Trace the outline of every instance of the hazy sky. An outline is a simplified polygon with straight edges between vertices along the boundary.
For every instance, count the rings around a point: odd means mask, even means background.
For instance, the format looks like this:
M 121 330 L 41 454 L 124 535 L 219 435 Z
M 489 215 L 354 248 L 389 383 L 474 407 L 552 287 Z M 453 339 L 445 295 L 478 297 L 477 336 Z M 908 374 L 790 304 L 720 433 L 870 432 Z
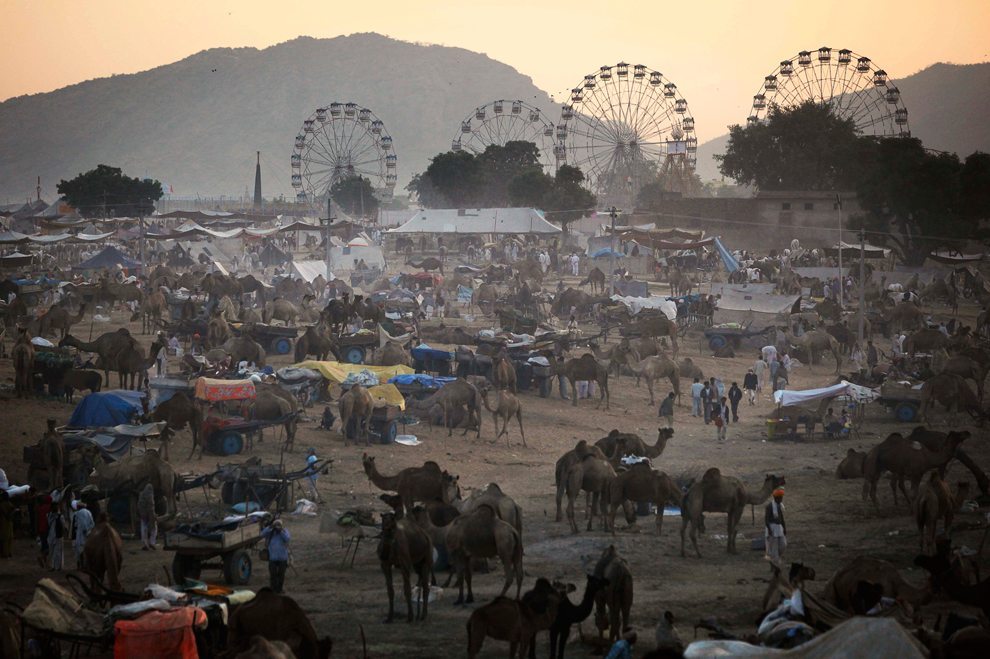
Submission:
M 404 40 L 456 46 L 478 51 L 513 66 L 557 98 L 603 64 L 643 63 L 676 83 L 692 109 L 701 141 L 725 132 L 725 125 L 745 121 L 753 95 L 780 60 L 823 45 L 850 49 L 871 58 L 894 78 L 906 76 L 936 61 L 970 63 L 989 60 L 990 0 L 873 0 L 869 2 L 815 2 L 767 3 L 720 0 L 607 2 L 540 0 L 453 1 L 449 0 L 381 0 L 374 2 L 235 0 L 0 0 L 0 62 L 0 98 L 51 90 L 94 77 L 139 71 L 178 60 L 206 48 L 242 46 L 264 47 L 303 35 L 322 37 L 373 31 Z

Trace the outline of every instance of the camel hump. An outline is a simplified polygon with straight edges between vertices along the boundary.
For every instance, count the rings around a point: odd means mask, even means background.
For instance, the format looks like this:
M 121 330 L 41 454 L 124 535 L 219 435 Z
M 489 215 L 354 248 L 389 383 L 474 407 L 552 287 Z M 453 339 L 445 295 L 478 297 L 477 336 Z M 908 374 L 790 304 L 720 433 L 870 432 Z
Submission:
M 717 468 L 714 467 L 707 470 L 704 474 L 702 478 L 702 483 L 711 482 L 721 477 L 721 471 Z
M 496 505 L 487 502 L 483 502 L 478 504 L 475 510 L 478 511 L 482 511 L 486 510 L 494 517 L 501 520 L 502 517 Z

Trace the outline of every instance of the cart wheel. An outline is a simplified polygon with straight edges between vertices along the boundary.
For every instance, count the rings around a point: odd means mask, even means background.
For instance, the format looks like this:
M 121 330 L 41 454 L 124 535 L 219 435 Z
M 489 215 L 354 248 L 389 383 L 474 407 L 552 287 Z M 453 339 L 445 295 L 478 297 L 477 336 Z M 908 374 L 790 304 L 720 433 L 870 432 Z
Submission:
M 242 433 L 232 430 L 213 435 L 211 439 L 212 448 L 210 452 L 222 456 L 238 454 L 243 450 L 244 442 Z
M 551 393 L 552 388 L 551 379 L 549 377 L 540 379 L 539 386 L 539 396 L 543 398 L 547 398 Z
M 172 575 L 177 585 L 183 583 L 186 578 L 193 579 L 199 579 L 201 572 L 201 563 L 199 559 L 193 556 L 176 553 L 173 559 L 172 568 Z
M 252 572 L 252 562 L 248 552 L 243 549 L 239 549 L 223 557 L 223 568 L 225 580 L 229 585 L 245 585 L 249 583 Z
M 903 422 L 910 422 L 914 421 L 918 413 L 918 409 L 916 404 L 907 402 L 899 402 L 894 409 L 894 414 L 897 420 Z
M 361 346 L 351 346 L 345 350 L 344 357 L 344 362 L 352 364 L 363 364 L 366 354 L 365 349 Z
M 398 425 L 396 421 L 391 421 L 386 425 L 381 434 L 381 442 L 384 444 L 393 444 L 398 433 Z
M 727 345 L 727 341 L 725 337 L 721 335 L 717 335 L 710 336 L 708 344 L 710 349 L 714 351 L 719 350 L 723 348 Z
M 291 339 L 284 337 L 274 338 L 271 344 L 271 349 L 274 354 L 284 355 L 289 354 L 292 350 L 293 345 Z

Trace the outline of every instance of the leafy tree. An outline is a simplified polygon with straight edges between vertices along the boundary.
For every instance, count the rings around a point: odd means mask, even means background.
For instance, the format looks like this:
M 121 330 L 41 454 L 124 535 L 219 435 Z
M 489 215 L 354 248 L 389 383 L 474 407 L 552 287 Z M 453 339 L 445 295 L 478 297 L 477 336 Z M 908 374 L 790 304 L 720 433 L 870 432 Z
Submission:
M 560 224 L 565 232 L 569 223 L 580 219 L 589 213 L 597 204 L 597 198 L 582 185 L 585 179 L 584 175 L 580 168 L 568 165 L 562 165 L 558 170 L 555 177 L 553 186 L 549 194 L 544 200 L 543 207 L 549 219 Z
M 837 117 L 829 106 L 809 101 L 792 108 L 771 107 L 767 121 L 743 127 L 737 125 L 730 128 L 730 135 L 725 154 L 716 156 L 722 174 L 742 184 L 754 186 L 762 190 L 852 190 L 859 175 L 863 143 L 858 137 L 853 120 Z
M 351 176 L 339 180 L 331 186 L 330 195 L 334 202 L 347 214 L 353 216 L 372 216 L 376 215 L 379 203 L 375 196 L 373 187 L 368 179 L 360 176 Z
M 421 202 L 428 206 L 431 202 L 440 202 L 438 206 L 452 206 L 461 208 L 477 207 L 483 182 L 480 164 L 474 155 L 465 151 L 455 152 L 451 151 L 434 155 L 427 169 L 419 178 L 416 190 Z
M 963 216 L 970 221 L 980 221 L 990 218 L 990 154 L 982 152 L 974 152 L 964 161 L 960 177 Z
M 477 158 L 484 180 L 480 205 L 492 207 L 504 206 L 510 203 L 509 183 L 517 177 L 536 172 L 543 173 L 539 158 L 540 154 L 538 147 L 534 143 L 526 141 L 510 141 L 503 145 L 489 145 Z
M 512 206 L 525 207 L 543 207 L 546 200 L 552 191 L 556 180 L 538 168 L 526 171 L 516 176 L 508 183 L 507 190 L 509 200 Z
M 104 217 L 150 215 L 154 210 L 154 203 L 164 195 L 161 183 L 157 180 L 133 178 L 123 175 L 121 169 L 101 164 L 94 169 L 83 173 L 67 181 L 62 179 L 57 186 L 57 190 L 82 216 L 91 218 Z

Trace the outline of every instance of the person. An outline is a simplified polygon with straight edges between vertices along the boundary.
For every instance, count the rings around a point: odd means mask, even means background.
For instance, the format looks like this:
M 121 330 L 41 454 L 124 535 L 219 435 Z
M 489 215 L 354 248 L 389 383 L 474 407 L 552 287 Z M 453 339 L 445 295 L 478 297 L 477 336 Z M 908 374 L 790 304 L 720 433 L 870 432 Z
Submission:
M 39 549 L 38 561 L 40 566 L 44 568 L 46 564 L 49 551 L 48 538 L 48 526 L 49 514 L 52 507 L 50 495 L 42 493 L 37 498 L 35 506 L 35 516 L 36 532 Z
M 573 336 L 577 335 L 579 329 L 577 319 L 576 321 L 576 316 L 572 314 L 569 319 L 566 328 L 569 334 Z
M 322 414 L 321 421 L 319 428 L 322 430 L 331 430 L 335 422 L 335 417 L 330 406 L 325 406 L 324 410 Z
M 751 406 L 755 405 L 756 397 L 759 386 L 759 381 L 757 376 L 753 369 L 749 369 L 744 377 L 744 382 L 743 387 L 746 391 L 749 404 Z
M 160 331 L 155 343 L 151 347 L 158 346 L 158 350 L 155 356 L 156 366 L 156 374 L 160 377 L 167 373 L 167 343 L 163 332 Z
M 65 532 L 65 520 L 60 508 L 61 494 L 56 490 L 51 494 L 52 504 L 48 519 L 48 527 L 49 531 L 48 540 L 50 560 L 50 569 L 53 571 L 61 571 L 64 565 L 63 546 L 63 540 Z
M 714 395 L 715 396 L 710 387 L 709 382 L 705 382 L 701 394 L 701 400 L 704 422 L 707 426 L 711 421 L 711 406 Z
M 290 534 L 283 526 L 281 519 L 275 519 L 272 524 L 261 531 L 261 535 L 265 539 L 269 565 L 270 587 L 275 593 L 282 593 L 283 589 L 285 574 L 288 567 Z
M 780 362 L 775 351 L 769 361 L 769 374 L 771 385 L 771 391 L 776 391 L 777 375 L 780 368 Z
M 722 396 L 725 394 L 725 390 L 724 383 L 718 379 L 713 376 L 709 380 L 709 388 L 711 389 L 713 398 L 717 398 Z
M 778 488 L 773 491 L 771 500 L 765 507 L 765 538 L 766 556 L 775 571 L 781 570 L 781 562 L 786 549 L 786 524 L 784 518 L 784 509 L 783 502 L 784 488 Z
M 702 395 L 704 387 L 700 382 L 698 378 L 694 378 L 694 381 L 691 387 L 692 403 L 692 416 L 695 417 L 702 416 Z
M 445 301 L 442 290 L 437 289 L 435 301 L 437 306 L 437 315 L 439 319 L 443 319 L 445 316 Z
M 614 643 L 605 657 L 605 659 L 632 659 L 632 647 L 637 641 L 637 633 L 630 627 L 623 628 L 622 637 Z
M 712 403 L 712 417 L 716 430 L 716 439 L 721 442 L 726 440 L 727 430 L 729 419 L 729 410 L 727 402 L 727 398 L 723 396 Z
M 862 372 L 864 368 L 863 364 L 864 358 L 862 351 L 858 343 L 854 345 L 854 346 L 849 359 L 854 371 L 858 373 Z
M 871 370 L 879 364 L 879 358 L 878 351 L 872 340 L 867 340 L 867 353 L 866 357 L 868 366 Z
M 138 500 L 138 511 L 140 526 L 140 533 L 143 551 L 151 550 L 155 550 L 157 542 L 157 517 L 155 509 L 155 498 L 153 485 L 147 482 L 139 495 Z
M 731 406 L 732 418 L 732 423 L 738 423 L 739 419 L 738 414 L 738 406 L 743 396 L 743 392 L 738 386 L 737 382 L 732 382 L 727 395 Z
M 84 502 L 80 501 L 73 501 L 72 506 L 75 511 L 72 516 L 73 540 L 73 545 L 75 552 L 77 566 L 78 570 L 83 568 L 83 549 L 87 538 L 95 526 L 95 522 L 91 513 Z
M 842 432 L 843 425 L 835 416 L 833 408 L 829 407 L 823 419 L 822 424 L 827 438 L 833 438 Z
M 13 540 L 13 522 L 15 507 L 11 501 L 8 493 L 4 490 L 0 490 L 0 559 L 12 558 Z
M 762 355 L 759 355 L 752 370 L 757 377 L 757 385 L 754 392 L 761 392 L 766 382 L 767 362 L 763 359 Z
M 318 471 L 314 466 L 318 461 L 315 447 L 309 447 L 306 462 L 307 487 L 313 502 L 321 502 L 317 487 Z
M 673 428 L 673 416 L 675 397 L 675 393 L 672 391 L 661 402 L 658 413 L 659 417 L 663 418 L 668 428 Z
M 578 276 L 579 272 L 579 267 L 580 259 L 576 253 L 572 252 L 569 258 L 571 269 L 572 276 Z
M 784 352 L 780 359 L 781 364 L 781 368 L 788 373 L 791 372 L 792 360 L 788 353 Z

